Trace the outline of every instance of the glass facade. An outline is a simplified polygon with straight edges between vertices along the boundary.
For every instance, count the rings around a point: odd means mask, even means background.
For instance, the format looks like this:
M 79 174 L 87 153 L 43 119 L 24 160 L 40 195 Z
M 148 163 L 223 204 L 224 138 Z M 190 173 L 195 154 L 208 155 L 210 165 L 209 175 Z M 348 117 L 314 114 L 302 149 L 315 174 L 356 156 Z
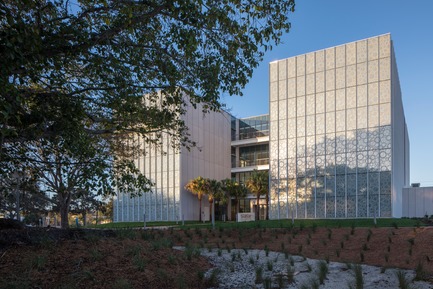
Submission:
M 239 138 L 240 140 L 264 136 L 268 136 L 269 134 L 269 115 L 265 115 L 261 116 L 247 118 L 239 119 Z
M 239 153 L 240 157 L 239 164 L 240 167 L 253 166 L 264 165 L 269 164 L 269 144 L 264 144 L 262 145 L 257 145 L 253 146 L 241 147 L 239 149 Z
M 391 173 L 392 169 L 391 136 L 391 48 L 390 35 L 384 35 L 271 63 L 270 68 L 270 134 L 271 218 L 283 218 L 293 215 L 297 218 L 391 217 Z

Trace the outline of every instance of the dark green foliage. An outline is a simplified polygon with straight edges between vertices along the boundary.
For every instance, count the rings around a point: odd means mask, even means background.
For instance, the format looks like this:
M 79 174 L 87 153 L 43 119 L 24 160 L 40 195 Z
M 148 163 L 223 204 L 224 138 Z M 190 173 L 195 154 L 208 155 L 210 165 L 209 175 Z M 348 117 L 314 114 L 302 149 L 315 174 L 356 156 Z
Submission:
M 98 195 L 114 193 L 114 188 L 121 192 L 136 194 L 150 191 L 152 182 L 140 173 L 133 161 L 135 155 L 142 152 L 137 142 L 132 141 L 139 134 L 145 143 L 160 144 L 163 135 L 168 135 L 174 146 L 184 145 L 190 147 L 196 144 L 188 138 L 187 126 L 181 117 L 187 104 L 202 104 L 203 111 L 218 110 L 222 107 L 219 99 L 222 94 L 239 95 L 266 52 L 279 43 L 281 36 L 291 28 L 288 17 L 294 9 L 294 0 L 255 3 L 254 8 L 248 2 L 224 1 L 214 2 L 210 10 L 204 3 L 186 2 L 181 5 L 175 2 L 97 0 L 93 1 L 39 0 L 22 1 L 1 1 L 1 13 L 0 104 L 0 174 L 7 178 L 12 172 L 28 170 L 37 175 L 42 186 L 59 195 L 51 200 L 61 211 L 62 227 L 66 227 L 70 200 L 76 199 L 85 191 Z M 41 177 L 60 164 L 64 181 L 53 173 L 55 186 Z

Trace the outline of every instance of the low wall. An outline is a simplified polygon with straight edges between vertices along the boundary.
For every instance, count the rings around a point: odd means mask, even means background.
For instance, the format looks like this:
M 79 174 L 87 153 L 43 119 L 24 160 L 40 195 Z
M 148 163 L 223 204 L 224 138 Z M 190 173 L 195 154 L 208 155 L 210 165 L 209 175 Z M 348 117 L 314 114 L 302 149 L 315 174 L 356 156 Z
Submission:
M 433 187 L 411 187 L 409 188 L 403 188 L 403 199 L 402 203 L 403 207 L 403 212 L 402 217 L 423 217 L 426 215 L 430 216 L 433 215 Z

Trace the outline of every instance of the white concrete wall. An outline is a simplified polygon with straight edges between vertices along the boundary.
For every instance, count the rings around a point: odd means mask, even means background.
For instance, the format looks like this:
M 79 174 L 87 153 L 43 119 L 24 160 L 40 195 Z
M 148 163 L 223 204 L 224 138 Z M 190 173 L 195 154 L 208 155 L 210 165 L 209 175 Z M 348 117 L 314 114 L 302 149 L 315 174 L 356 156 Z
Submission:
M 422 217 L 426 214 L 430 216 L 433 215 L 433 187 L 412 187 L 408 188 L 403 188 L 403 196 L 402 217 Z
M 185 184 L 190 180 L 199 176 L 219 180 L 230 178 L 231 164 L 231 119 L 230 115 L 224 112 L 219 113 L 213 112 L 207 114 L 203 114 L 200 105 L 195 109 L 190 105 L 184 119 L 191 135 L 189 138 L 197 143 L 197 147 L 190 150 L 183 148 L 181 152 L 180 186 L 181 194 L 181 213 L 186 220 L 199 220 L 199 203 L 197 197 L 184 189 Z M 206 195 L 202 201 L 202 211 L 209 219 L 209 205 Z
M 391 186 L 392 194 L 392 217 L 402 217 L 402 202 L 403 204 L 402 191 L 403 187 L 409 185 L 408 181 L 409 169 L 408 171 L 409 163 L 408 134 L 405 119 L 402 101 L 402 97 L 399 80 L 395 54 L 391 43 L 391 93 L 392 115 L 392 188 Z
M 211 112 L 204 115 L 199 104 L 195 110 L 190 104 L 183 118 L 189 130 L 190 140 L 197 143 L 197 147 L 193 147 L 190 151 L 183 147 L 179 150 L 173 148 L 170 138 L 166 135 L 162 134 L 161 146 L 147 144 L 140 138 L 136 139 L 141 143 L 145 153 L 135 160 L 137 166 L 154 184 L 152 192 L 146 193 L 139 197 L 131 198 L 129 194 L 120 194 L 116 197 L 114 205 L 114 221 L 120 222 L 143 221 L 146 214 L 146 221 L 159 221 L 194 220 L 199 220 L 199 204 L 196 197 L 184 189 L 185 184 L 191 179 L 201 176 L 221 180 L 230 177 L 231 163 L 231 128 L 230 117 L 227 113 Z M 209 218 L 209 202 L 204 199 L 202 204 L 205 217 Z

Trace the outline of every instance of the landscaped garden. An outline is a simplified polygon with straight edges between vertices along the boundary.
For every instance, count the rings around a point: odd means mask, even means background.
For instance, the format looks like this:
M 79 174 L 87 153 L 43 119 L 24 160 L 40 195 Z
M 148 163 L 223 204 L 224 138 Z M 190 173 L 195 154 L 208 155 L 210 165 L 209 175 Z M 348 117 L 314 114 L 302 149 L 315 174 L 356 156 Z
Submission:
M 385 269 L 396 268 L 416 269 L 416 278 L 428 280 L 433 273 L 433 251 L 431 247 L 433 236 L 433 228 L 425 225 L 422 219 L 378 219 L 375 227 L 372 219 L 359 219 L 355 220 L 295 220 L 293 225 L 291 220 L 250 222 L 249 223 L 217 222 L 214 230 L 209 223 L 187 223 L 183 226 L 175 223 L 146 223 L 147 229 L 135 228 L 127 228 L 127 224 L 111 224 L 123 228 L 99 230 L 89 229 L 76 229 L 64 230 L 49 228 L 41 228 L 6 230 L 0 230 L 0 288 L 201 288 L 217 286 L 218 277 L 204 274 L 211 266 L 207 259 L 201 256 L 198 249 L 213 250 L 226 253 L 238 249 L 246 251 L 254 249 L 279 252 L 290 261 L 290 256 L 296 255 L 328 262 L 332 261 L 375 265 Z M 185 246 L 185 251 L 174 250 L 173 246 Z M 169 226 L 165 229 L 151 229 L 151 226 Z M 143 223 L 138 223 L 134 226 L 143 227 Z

